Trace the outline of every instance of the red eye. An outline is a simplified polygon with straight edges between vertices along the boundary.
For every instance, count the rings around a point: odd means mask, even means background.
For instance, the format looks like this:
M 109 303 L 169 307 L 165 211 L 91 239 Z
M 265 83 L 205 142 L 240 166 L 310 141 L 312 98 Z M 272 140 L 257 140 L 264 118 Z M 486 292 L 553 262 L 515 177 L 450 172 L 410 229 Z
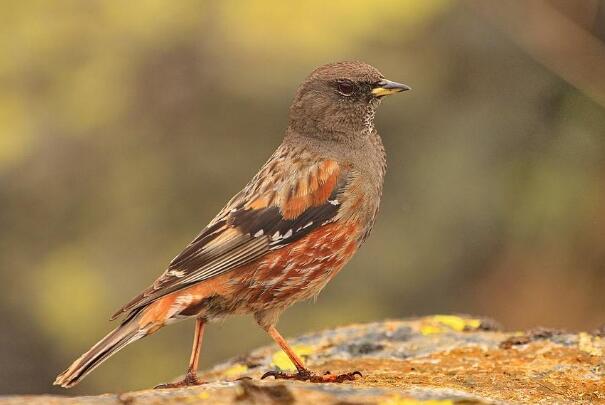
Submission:
M 355 90 L 355 86 L 351 81 L 347 80 L 342 80 L 337 83 L 337 89 L 339 93 L 345 96 L 351 96 Z

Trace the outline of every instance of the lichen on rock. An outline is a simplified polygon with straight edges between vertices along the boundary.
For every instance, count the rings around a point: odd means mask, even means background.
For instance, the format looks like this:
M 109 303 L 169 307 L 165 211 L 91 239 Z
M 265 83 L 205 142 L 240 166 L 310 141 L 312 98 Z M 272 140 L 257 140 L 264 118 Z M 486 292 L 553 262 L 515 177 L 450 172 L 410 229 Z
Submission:
M 0 404 L 17 403 L 46 404 L 179 404 L 184 403 L 221 404 L 274 403 L 288 404 L 299 403 L 407 405 L 490 404 L 605 404 L 605 338 L 597 333 L 570 333 L 545 329 L 522 332 L 502 332 L 493 321 L 463 316 L 438 315 L 430 317 L 352 325 L 305 335 L 290 341 L 312 370 L 337 373 L 359 370 L 364 376 L 352 382 L 340 384 L 315 384 L 292 381 L 259 380 L 262 374 L 270 369 L 291 370 L 291 365 L 275 346 L 260 348 L 240 358 L 219 365 L 201 375 L 210 383 L 197 387 L 168 390 L 154 390 L 90 397 L 69 398 L 52 396 L 7 397 L 0 399 Z

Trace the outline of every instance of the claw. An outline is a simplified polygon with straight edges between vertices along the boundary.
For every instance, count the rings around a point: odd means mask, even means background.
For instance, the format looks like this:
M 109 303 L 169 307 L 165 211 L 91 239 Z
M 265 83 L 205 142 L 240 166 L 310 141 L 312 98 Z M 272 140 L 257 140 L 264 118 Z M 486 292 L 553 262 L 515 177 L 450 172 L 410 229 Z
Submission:
M 273 377 L 276 379 L 291 379 L 303 381 L 310 379 L 310 373 L 300 372 L 290 374 L 279 371 L 268 371 L 261 376 L 261 380 L 269 377 Z
M 179 381 L 174 383 L 170 383 L 160 384 L 154 387 L 154 389 L 161 389 L 180 388 L 184 387 L 200 385 L 205 384 L 205 382 L 201 380 L 194 374 L 187 374 L 183 379 Z
M 314 383 L 341 383 L 345 381 L 355 381 L 356 376 L 363 377 L 361 372 L 357 371 L 336 375 L 334 375 L 329 371 L 324 372 L 323 375 L 319 375 L 307 370 L 303 370 L 290 374 L 279 371 L 269 371 L 263 374 L 262 379 L 273 376 L 276 379 L 283 379 L 303 381 L 308 381 Z

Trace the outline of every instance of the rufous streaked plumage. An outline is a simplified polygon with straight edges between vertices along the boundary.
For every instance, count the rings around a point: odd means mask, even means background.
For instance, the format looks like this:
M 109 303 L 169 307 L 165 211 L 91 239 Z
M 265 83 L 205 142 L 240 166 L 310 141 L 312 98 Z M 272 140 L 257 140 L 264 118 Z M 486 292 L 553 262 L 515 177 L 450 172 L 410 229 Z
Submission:
M 184 380 L 161 387 L 176 387 L 201 384 L 196 374 L 205 323 L 233 314 L 253 314 L 257 322 L 287 354 L 298 371 L 294 374 L 270 371 L 265 376 L 323 382 L 339 382 L 354 379 L 358 372 L 337 375 L 315 373 L 307 369 L 275 327 L 280 314 L 295 302 L 316 296 L 350 259 L 370 233 L 379 207 L 386 164 L 384 146 L 374 127 L 375 111 L 383 96 L 410 89 L 404 85 L 386 80 L 376 68 L 362 62 L 341 62 L 322 66 L 313 71 L 298 89 L 289 112 L 289 123 L 282 143 L 254 177 L 170 264 L 165 272 L 148 288 L 120 309 L 112 318 L 127 314 L 120 325 L 80 357 L 56 379 L 55 384 L 66 388 L 75 385 L 97 366 L 126 345 L 152 333 L 171 322 L 188 318 L 196 318 L 194 342 L 188 370 Z

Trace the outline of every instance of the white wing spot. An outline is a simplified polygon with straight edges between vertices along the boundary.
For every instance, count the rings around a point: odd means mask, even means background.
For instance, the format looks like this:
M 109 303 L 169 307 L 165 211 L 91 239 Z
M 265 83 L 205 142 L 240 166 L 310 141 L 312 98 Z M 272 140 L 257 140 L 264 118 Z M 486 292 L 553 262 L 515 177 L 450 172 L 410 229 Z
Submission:
M 293 233 L 292 229 L 289 229 L 283 236 L 284 239 L 290 238 L 291 237 Z
M 340 202 L 336 199 L 332 200 L 328 200 L 329 203 L 335 206 L 340 204 Z
M 175 301 L 175 304 L 182 305 L 188 305 L 192 302 L 194 297 L 191 295 L 180 295 L 182 296 L 178 296 Z
M 261 229 L 255 233 L 254 236 L 255 237 L 259 237 L 263 235 L 264 234 L 264 230 L 262 229 Z

